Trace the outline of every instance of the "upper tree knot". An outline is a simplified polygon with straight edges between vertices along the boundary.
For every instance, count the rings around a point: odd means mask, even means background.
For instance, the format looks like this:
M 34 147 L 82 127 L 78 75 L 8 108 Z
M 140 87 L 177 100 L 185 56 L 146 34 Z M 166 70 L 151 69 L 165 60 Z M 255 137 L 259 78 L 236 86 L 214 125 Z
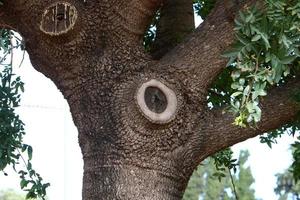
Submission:
M 66 33 L 71 30 L 74 26 L 76 22 L 78 16 L 76 8 L 72 5 L 66 2 L 56 2 L 50 6 L 45 9 L 43 13 L 40 28 L 40 30 L 47 34 L 54 36 L 60 35 Z

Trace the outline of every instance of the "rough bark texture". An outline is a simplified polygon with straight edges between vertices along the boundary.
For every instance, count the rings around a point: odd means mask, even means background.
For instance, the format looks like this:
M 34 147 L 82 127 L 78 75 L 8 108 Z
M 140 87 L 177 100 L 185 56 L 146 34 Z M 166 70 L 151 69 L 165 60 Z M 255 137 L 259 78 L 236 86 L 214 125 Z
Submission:
M 160 19 L 157 26 L 156 39 L 153 45 L 151 53 L 154 59 L 159 59 L 178 44 L 183 41 L 185 37 L 195 29 L 194 19 L 193 4 L 193 0 L 184 0 L 186 1 L 178 0 L 167 0 L 159 11 L 160 15 Z
M 142 50 L 141 42 L 142 36 L 155 11 L 162 6 L 163 0 L 67 0 L 63 1 L 37 0 L 6 0 L 0 11 L 2 17 L 0 23 L 3 27 L 11 27 L 21 33 L 26 42 L 26 47 L 34 67 L 55 83 L 69 103 L 72 115 L 79 132 L 79 140 L 83 155 L 84 169 L 83 200 L 116 199 L 138 200 L 143 199 L 180 199 L 190 176 L 200 161 L 221 149 L 280 126 L 294 118 L 300 107 L 287 98 L 292 89 L 299 86 L 299 79 L 283 88 L 274 89 L 263 102 L 263 119 L 256 129 L 241 129 L 232 125 L 232 116 L 218 111 L 209 111 L 206 106 L 206 95 L 210 84 L 225 66 L 225 61 L 219 54 L 233 42 L 233 15 L 244 5 L 236 5 L 230 0 L 221 0 L 204 23 L 181 44 L 159 60 L 154 60 Z M 151 87 L 157 88 L 150 91 L 147 98 L 148 104 L 162 106 L 166 102 L 176 108 L 169 121 L 162 120 L 162 115 L 171 113 L 152 113 L 156 121 L 150 120 L 137 102 L 137 92 L 144 83 L 160 83 Z M 175 93 L 176 97 L 169 101 L 164 96 L 163 87 Z M 49 9 L 53 14 L 53 22 L 49 21 Z M 55 9 L 66 2 L 67 8 Z M 70 12 L 70 8 L 75 8 L 76 12 Z

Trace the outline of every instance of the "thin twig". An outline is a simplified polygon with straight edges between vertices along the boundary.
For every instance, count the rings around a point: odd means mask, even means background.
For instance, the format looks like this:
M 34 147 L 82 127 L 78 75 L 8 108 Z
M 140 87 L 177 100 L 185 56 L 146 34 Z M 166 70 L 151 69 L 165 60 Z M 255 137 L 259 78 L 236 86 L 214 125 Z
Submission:
M 228 169 L 231 181 L 233 188 L 233 190 L 235 197 L 236 200 L 239 200 L 238 195 L 237 193 L 235 184 L 233 178 L 230 168 L 228 166 Z
M 20 68 L 23 63 L 25 56 L 25 50 L 23 50 L 22 58 L 18 68 Z
M 13 49 L 12 47 L 10 54 L 11 54 L 10 67 L 11 67 L 10 72 L 12 75 L 12 71 L 14 55 Z M 9 31 L 10 45 L 13 46 L 13 42 L 12 33 L 9 29 Z M 9 76 L 9 86 L 11 86 L 11 76 Z
M 13 53 L 13 49 L 12 47 L 11 50 L 11 56 L 10 65 L 13 66 L 13 60 L 14 56 Z M 13 48 L 13 45 L 12 33 L 13 32 L 9 31 L 10 43 L 10 44 Z
M 28 172 L 30 171 L 28 171 L 28 167 L 27 163 L 21 153 L 18 147 L 17 150 L 23 162 L 23 163 L 25 166 Z

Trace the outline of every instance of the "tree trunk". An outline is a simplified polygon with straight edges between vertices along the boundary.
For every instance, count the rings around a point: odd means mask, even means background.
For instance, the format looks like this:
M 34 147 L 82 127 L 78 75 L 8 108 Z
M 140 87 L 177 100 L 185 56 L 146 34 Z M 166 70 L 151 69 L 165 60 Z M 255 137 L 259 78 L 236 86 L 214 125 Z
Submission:
M 221 111 L 208 109 L 206 103 L 207 91 L 211 83 L 225 67 L 226 60 L 219 55 L 234 42 L 232 15 L 246 4 L 236 5 L 230 0 L 220 0 L 202 25 L 174 49 L 165 51 L 159 55 L 167 54 L 157 61 L 144 52 L 141 41 L 145 30 L 157 9 L 163 6 L 164 0 L 104 0 L 100 1 L 92 0 L 40 1 L 26 0 L 6 0 L 0 10 L 0 25 L 16 30 L 25 38 L 26 49 L 35 68 L 53 81 L 68 101 L 73 118 L 79 133 L 79 141 L 84 161 L 83 200 L 116 199 L 134 200 L 149 199 L 161 200 L 181 198 L 190 176 L 198 164 L 208 156 L 222 149 L 280 126 L 293 120 L 300 107 L 288 97 L 300 84 L 299 76 L 285 86 L 273 89 L 262 102 L 263 118 L 256 129 L 248 128 L 243 129 L 232 125 L 233 116 L 229 113 L 225 114 Z M 190 27 L 191 15 L 187 21 L 179 24 Z M 184 9 L 184 13 L 191 13 L 189 5 Z M 249 0 L 245 4 L 257 1 Z M 278 106 L 275 113 L 274 105 Z
M 160 173 L 151 169 L 144 169 L 139 167 L 131 166 L 114 165 L 108 166 L 87 166 L 85 163 L 85 169 L 83 183 L 83 199 L 93 200 L 106 199 L 118 199 L 122 200 L 129 199 L 127 200 L 136 199 L 151 200 L 155 199 L 172 200 L 181 199 L 185 187 L 185 183 L 168 176 Z

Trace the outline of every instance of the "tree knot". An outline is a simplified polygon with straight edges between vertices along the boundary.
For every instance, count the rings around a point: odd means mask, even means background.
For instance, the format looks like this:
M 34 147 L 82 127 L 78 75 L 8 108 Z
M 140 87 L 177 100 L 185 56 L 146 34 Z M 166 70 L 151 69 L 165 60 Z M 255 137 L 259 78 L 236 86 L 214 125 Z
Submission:
M 49 35 L 54 36 L 60 35 L 66 33 L 71 30 L 74 26 L 76 22 L 78 15 L 76 8 L 72 5 L 66 2 L 56 2 L 45 9 L 44 14 L 43 12 L 40 28 L 40 30 Z

